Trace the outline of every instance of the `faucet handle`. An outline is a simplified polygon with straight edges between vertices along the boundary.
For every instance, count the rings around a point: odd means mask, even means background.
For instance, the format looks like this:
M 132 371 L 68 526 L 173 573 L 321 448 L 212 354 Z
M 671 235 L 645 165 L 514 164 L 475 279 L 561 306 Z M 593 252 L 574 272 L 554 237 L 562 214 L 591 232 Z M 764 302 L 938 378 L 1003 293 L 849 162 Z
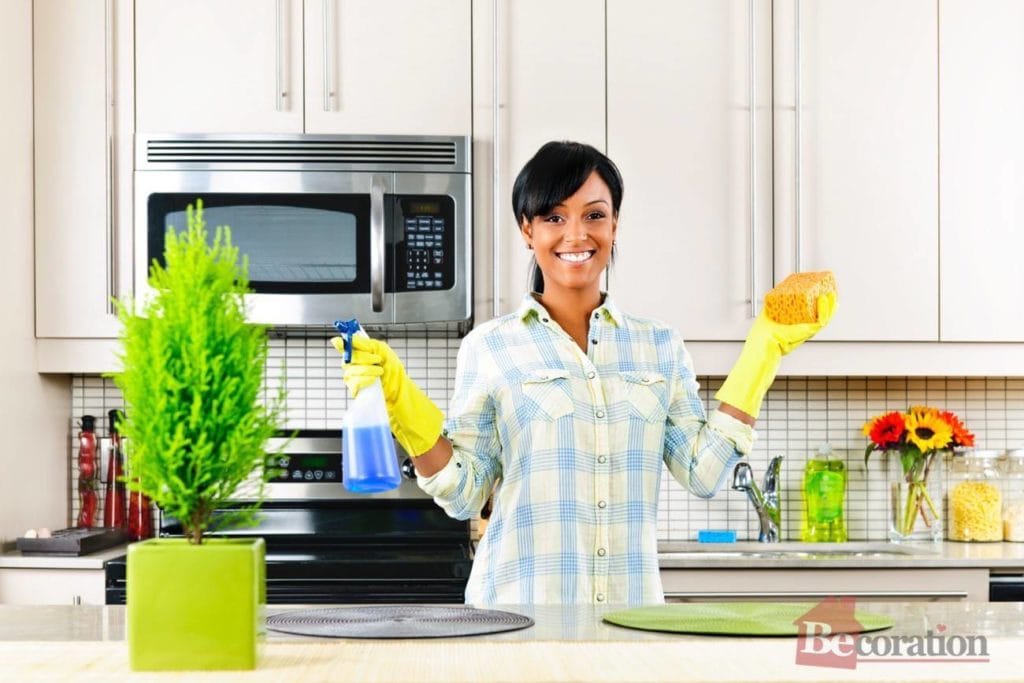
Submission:
M 777 455 L 770 460 L 766 470 L 763 487 L 763 491 L 766 495 L 777 492 L 783 455 Z

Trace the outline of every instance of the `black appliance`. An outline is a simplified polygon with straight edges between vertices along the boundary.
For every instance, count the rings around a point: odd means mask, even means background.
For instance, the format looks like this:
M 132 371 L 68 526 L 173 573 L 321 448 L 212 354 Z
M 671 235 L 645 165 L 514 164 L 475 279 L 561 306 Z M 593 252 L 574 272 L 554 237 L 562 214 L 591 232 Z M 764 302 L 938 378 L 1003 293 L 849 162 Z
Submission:
M 451 519 L 416 485 L 411 462 L 396 444 L 404 475 L 402 483 L 395 491 L 370 496 L 350 493 L 342 485 L 339 431 L 303 431 L 287 445 L 278 463 L 280 470 L 268 487 L 268 495 L 256 527 L 226 531 L 225 536 L 262 536 L 267 544 L 267 603 L 272 604 L 462 603 L 472 561 L 469 522 Z M 124 604 L 126 593 L 126 556 L 106 562 L 106 604 Z M 178 521 L 161 516 L 160 535 L 170 537 L 183 535 Z M 270 444 L 269 452 L 276 451 L 281 442 Z

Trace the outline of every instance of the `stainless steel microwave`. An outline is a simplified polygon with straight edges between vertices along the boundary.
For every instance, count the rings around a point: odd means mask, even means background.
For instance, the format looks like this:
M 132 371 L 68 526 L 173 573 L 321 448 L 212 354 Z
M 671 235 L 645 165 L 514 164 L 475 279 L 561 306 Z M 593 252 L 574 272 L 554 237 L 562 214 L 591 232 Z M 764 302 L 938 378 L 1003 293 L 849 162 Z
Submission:
M 362 324 L 440 323 L 466 330 L 472 315 L 471 154 L 469 137 L 429 136 L 282 135 L 140 135 L 136 138 L 134 271 L 136 296 L 147 296 L 149 264 L 162 261 L 167 229 L 185 230 L 187 206 L 201 198 L 211 240 L 217 225 L 229 225 L 233 243 L 248 259 L 251 293 L 246 302 L 250 320 L 275 326 L 326 329 L 335 318 L 358 318 Z

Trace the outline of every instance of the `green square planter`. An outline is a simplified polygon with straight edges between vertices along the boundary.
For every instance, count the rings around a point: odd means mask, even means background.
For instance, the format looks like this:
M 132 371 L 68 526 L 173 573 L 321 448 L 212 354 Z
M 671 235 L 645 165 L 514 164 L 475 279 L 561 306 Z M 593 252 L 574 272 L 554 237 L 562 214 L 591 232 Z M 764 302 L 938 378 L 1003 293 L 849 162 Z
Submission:
M 187 539 L 159 538 L 129 545 L 127 559 L 127 632 L 130 668 L 136 671 L 254 669 L 265 632 L 264 623 L 266 595 L 265 568 L 265 541 L 261 538 L 249 539 L 205 538 L 201 545 L 190 544 Z

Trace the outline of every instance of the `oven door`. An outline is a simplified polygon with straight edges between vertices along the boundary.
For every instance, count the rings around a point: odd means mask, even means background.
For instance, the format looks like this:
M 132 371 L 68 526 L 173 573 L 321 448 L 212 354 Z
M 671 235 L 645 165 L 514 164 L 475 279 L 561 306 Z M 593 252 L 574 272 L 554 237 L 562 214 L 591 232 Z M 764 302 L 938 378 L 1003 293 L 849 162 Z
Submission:
M 393 173 L 301 171 L 192 171 L 138 171 L 136 175 L 135 293 L 140 300 L 148 297 L 148 264 L 163 261 L 166 230 L 172 226 L 179 232 L 186 228 L 186 206 L 203 199 L 203 216 L 212 242 L 217 225 L 230 226 L 232 242 L 248 260 L 251 293 L 246 301 L 250 321 L 282 326 L 324 326 L 339 318 L 357 318 L 364 324 L 387 324 L 395 321 L 393 282 L 389 282 L 388 245 L 395 238 L 389 234 L 385 197 L 394 191 Z

